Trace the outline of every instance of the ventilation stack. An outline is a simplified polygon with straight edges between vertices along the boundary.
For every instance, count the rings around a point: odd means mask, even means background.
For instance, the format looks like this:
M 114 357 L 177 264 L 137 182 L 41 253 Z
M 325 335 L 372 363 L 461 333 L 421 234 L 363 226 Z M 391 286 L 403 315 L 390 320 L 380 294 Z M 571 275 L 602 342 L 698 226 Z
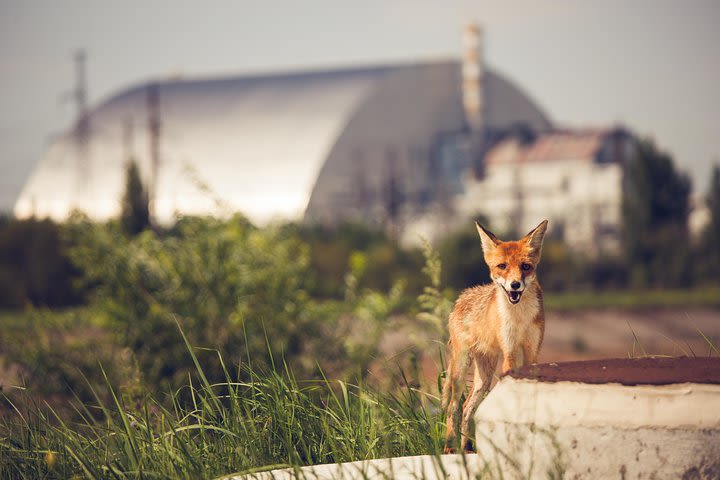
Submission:
M 468 138 L 469 158 L 475 178 L 479 180 L 485 176 L 484 157 L 487 146 L 485 141 L 484 92 L 484 73 L 482 42 L 482 30 L 479 24 L 473 22 L 466 25 L 464 33 L 464 52 L 462 64 L 462 94 L 464 110 L 469 133 Z
M 473 133 L 481 132 L 483 128 L 483 112 L 484 108 L 483 85 L 482 29 L 478 23 L 470 23 L 465 28 L 464 37 L 464 53 L 462 69 L 462 89 L 463 103 L 467 122 L 469 127 Z

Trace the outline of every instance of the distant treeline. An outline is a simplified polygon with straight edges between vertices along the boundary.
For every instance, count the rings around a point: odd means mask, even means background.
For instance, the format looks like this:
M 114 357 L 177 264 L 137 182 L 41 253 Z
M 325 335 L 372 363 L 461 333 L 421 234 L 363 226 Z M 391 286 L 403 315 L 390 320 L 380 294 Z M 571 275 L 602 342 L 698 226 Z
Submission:
M 675 169 L 672 158 L 656 149 L 651 141 L 640 142 L 639 155 L 625 168 L 621 251 L 616 255 L 591 258 L 571 250 L 557 238 L 546 239 L 541 267 L 542 284 L 549 291 L 601 289 L 690 287 L 699 283 L 720 282 L 720 166 L 713 169 L 706 201 L 710 214 L 709 222 L 699 238 L 691 239 L 688 227 L 691 186 L 689 178 Z M 0 308 L 20 308 L 26 305 L 57 307 L 83 304 L 92 286 L 78 280 L 86 276 L 82 265 L 70 260 L 69 249 L 79 250 L 87 239 L 66 233 L 73 226 L 44 219 L 19 220 L 0 217 Z M 346 274 L 353 268 L 359 272 L 361 286 L 385 291 L 398 280 L 404 280 L 408 294 L 419 294 L 424 283 L 419 275 L 424 261 L 420 250 L 403 248 L 382 232 L 361 225 L 345 224 L 330 228 L 288 224 L 282 228 L 308 249 L 310 262 L 315 278 L 308 293 L 317 298 L 340 298 L 344 295 Z M 437 247 L 442 261 L 444 286 L 456 290 L 487 281 L 488 275 L 474 227 L 469 221 L 467 228 L 446 237 Z M 150 229 L 146 195 L 133 162 L 128 166 L 122 216 L 117 220 L 109 222 L 106 227 L 129 238 L 149 229 L 159 238 L 183 236 L 186 232 L 176 226 L 164 229 Z

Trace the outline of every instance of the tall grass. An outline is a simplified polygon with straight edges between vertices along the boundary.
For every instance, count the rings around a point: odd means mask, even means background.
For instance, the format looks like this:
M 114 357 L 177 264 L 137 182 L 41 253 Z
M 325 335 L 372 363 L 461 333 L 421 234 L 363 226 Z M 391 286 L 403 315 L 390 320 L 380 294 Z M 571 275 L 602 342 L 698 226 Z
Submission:
M 47 404 L 35 404 L 30 393 L 21 391 L 19 395 L 2 394 L 14 412 L 0 420 L 0 478 L 209 478 L 235 473 L 246 473 L 283 466 L 297 466 L 416 454 L 440 454 L 442 442 L 442 425 L 437 413 L 437 400 L 406 386 L 395 392 L 381 392 L 362 385 L 353 385 L 339 381 L 298 381 L 287 364 L 279 360 L 266 370 L 257 372 L 249 363 L 235 368 L 234 376 L 218 354 L 226 379 L 220 383 L 209 383 L 194 350 L 182 334 L 196 369 L 184 387 L 169 394 L 164 400 L 147 396 L 134 405 L 107 380 L 104 393 L 95 391 L 95 403 L 72 402 L 76 413 L 72 422 L 58 414 Z

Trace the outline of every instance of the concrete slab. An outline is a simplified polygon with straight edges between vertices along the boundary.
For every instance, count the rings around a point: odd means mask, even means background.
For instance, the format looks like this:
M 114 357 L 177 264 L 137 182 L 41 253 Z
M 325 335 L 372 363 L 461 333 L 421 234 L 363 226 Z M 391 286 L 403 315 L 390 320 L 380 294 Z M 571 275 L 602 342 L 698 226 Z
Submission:
M 428 455 L 391 458 L 312 466 L 295 469 L 281 469 L 241 476 L 227 477 L 228 480 L 252 479 L 263 480 L 286 480 L 300 478 L 323 480 L 340 479 L 352 480 L 369 479 L 383 479 L 416 480 L 421 479 L 438 480 L 442 479 L 455 480 L 467 480 L 486 477 L 490 470 L 486 468 L 481 458 L 476 455 L 458 455 L 429 456 Z
M 592 384 L 564 381 L 546 382 L 506 376 L 495 386 L 476 413 L 476 444 L 479 454 L 489 462 L 499 465 L 506 478 L 720 478 L 720 385 L 696 383 L 653 385 Z

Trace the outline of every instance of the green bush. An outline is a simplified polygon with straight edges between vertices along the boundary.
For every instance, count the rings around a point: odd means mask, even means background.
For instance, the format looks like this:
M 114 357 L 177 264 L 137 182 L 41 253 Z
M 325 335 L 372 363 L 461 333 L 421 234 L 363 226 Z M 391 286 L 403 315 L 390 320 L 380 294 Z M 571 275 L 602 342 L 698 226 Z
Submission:
M 62 226 L 51 221 L 32 218 L 25 220 L 14 220 L 6 219 L 0 222 L 0 308 L 22 308 L 27 305 L 57 307 L 75 305 L 83 301 L 82 294 L 72 288 L 73 279 L 78 273 L 68 258 L 61 238 Z
M 438 245 L 443 267 L 443 283 L 458 290 L 489 282 L 489 271 L 485 262 L 476 227 L 469 221 L 467 227 L 454 234 L 449 235 Z
M 356 277 L 359 287 L 388 292 L 398 281 L 404 281 L 408 294 L 418 294 L 422 289 L 423 281 L 417 274 L 422 267 L 422 256 L 419 250 L 403 248 L 395 241 L 379 230 L 353 223 L 343 223 L 333 228 L 316 226 L 299 228 L 297 234 L 310 245 L 311 267 L 317 275 L 317 284 L 311 292 L 312 296 L 340 299 L 344 294 L 344 280 L 352 255 L 360 253 L 364 259 L 363 274 Z
M 195 345 L 223 350 L 233 362 L 239 362 L 242 352 L 259 362 L 266 357 L 268 345 L 292 362 L 302 355 L 315 357 L 327 354 L 328 342 L 321 340 L 332 316 L 325 306 L 318 305 L 306 292 L 315 279 L 309 265 L 308 246 L 285 229 L 277 227 L 256 229 L 240 216 L 227 221 L 208 218 L 182 218 L 168 234 L 159 235 L 147 230 L 132 238 L 124 236 L 117 224 L 95 224 L 78 215 L 67 226 L 71 258 L 84 273 L 85 286 L 93 289 L 93 304 L 104 313 L 107 324 L 136 355 L 143 375 L 151 384 L 163 379 L 183 380 L 189 367 L 183 349 L 179 348 L 175 319 L 181 323 Z M 213 374 L 220 374 L 217 365 Z

